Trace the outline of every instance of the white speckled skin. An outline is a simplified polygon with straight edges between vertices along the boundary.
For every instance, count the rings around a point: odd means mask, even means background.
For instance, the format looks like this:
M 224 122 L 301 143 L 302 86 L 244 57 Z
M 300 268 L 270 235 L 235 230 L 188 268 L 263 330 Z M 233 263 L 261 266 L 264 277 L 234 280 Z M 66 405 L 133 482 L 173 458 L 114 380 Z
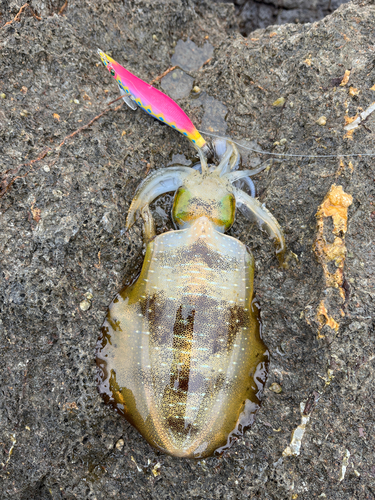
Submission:
M 268 353 L 261 338 L 257 307 L 253 302 L 253 282 L 254 264 L 252 255 L 241 242 L 216 230 L 212 222 L 206 217 L 200 217 L 187 229 L 168 232 L 158 236 L 148 244 L 142 271 L 136 282 L 119 293 L 111 305 L 98 344 L 99 390 L 103 397 L 131 422 L 152 445 L 165 452 L 180 457 L 201 458 L 230 443 L 233 436 L 242 433 L 244 426 L 249 425 L 259 404 L 259 396 L 264 384 Z

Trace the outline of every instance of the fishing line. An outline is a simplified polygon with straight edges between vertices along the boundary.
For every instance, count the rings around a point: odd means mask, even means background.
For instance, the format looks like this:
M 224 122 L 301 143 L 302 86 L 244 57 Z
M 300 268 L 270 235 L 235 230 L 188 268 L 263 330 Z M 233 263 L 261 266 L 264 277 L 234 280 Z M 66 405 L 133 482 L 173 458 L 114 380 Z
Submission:
M 261 154 L 271 155 L 274 156 L 304 158 L 334 158 L 366 156 L 375 156 L 375 152 L 373 153 L 359 153 L 343 154 L 319 155 L 313 155 L 295 154 L 281 153 L 277 153 L 262 151 L 243 145 L 230 138 L 228 138 L 213 134 L 202 130 L 197 130 L 202 134 L 221 139 L 228 140 L 243 149 Z

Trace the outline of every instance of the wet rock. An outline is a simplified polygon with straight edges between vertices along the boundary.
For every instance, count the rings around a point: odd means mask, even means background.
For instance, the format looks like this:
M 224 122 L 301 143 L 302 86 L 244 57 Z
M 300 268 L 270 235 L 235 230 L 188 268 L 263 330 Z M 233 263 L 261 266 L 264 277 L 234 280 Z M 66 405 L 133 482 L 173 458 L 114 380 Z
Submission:
M 194 79 L 183 71 L 179 69 L 176 69 L 167 75 L 161 80 L 161 86 L 164 91 L 174 100 L 180 99 L 188 96 L 193 87 Z
M 192 106 L 198 106 L 203 105 L 204 111 L 202 118 L 201 125 L 200 129 L 205 132 L 225 135 L 227 127 L 226 118 L 228 111 L 227 107 L 223 103 L 209 95 L 205 94 L 201 95 L 193 101 Z
M 349 0 L 269 0 L 264 1 L 258 0 L 225 0 L 223 1 L 235 4 L 238 23 L 242 34 L 246 36 L 257 29 L 266 27 L 272 25 L 277 25 L 289 23 L 312 23 L 317 21 L 330 14 L 341 5 L 348 2 Z
M 172 65 L 177 65 L 182 69 L 189 72 L 191 71 L 198 70 L 205 62 L 211 58 L 213 54 L 214 48 L 209 42 L 205 42 L 202 47 L 197 46 L 192 40 L 188 39 L 185 43 L 183 40 L 179 40 L 175 48 L 175 51 L 171 59 Z
M 170 165 L 179 165 L 190 166 L 192 162 L 183 154 L 173 154 L 172 157 L 171 161 L 167 164 Z

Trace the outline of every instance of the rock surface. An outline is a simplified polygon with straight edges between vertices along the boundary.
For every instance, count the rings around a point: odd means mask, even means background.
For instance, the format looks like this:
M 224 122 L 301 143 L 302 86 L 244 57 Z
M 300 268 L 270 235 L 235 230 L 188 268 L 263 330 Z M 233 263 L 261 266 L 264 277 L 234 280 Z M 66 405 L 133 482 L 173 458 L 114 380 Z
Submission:
M 331 13 L 344 3 L 346 3 L 350 0 L 224 0 L 226 3 L 234 3 L 239 27 L 242 34 L 246 36 L 256 29 L 265 28 L 270 25 L 292 23 L 311 23 L 319 20 Z M 221 0 L 214 0 L 220 2 Z
M 199 462 L 176 459 L 156 453 L 129 424 L 104 405 L 96 390 L 94 348 L 107 305 L 142 258 L 141 224 L 125 234 L 126 213 L 136 187 L 149 170 L 166 166 L 176 154 L 194 155 L 188 141 L 139 110 L 134 112 L 116 103 L 91 126 L 68 138 L 106 108 L 107 103 L 117 97 L 117 89 L 95 53 L 98 46 L 148 82 L 168 69 L 177 41 L 190 39 L 201 48 L 207 41 L 216 49 L 210 62 L 190 74 L 201 93 L 203 105 L 198 105 L 192 94 L 178 102 L 199 126 L 204 113 L 204 95 L 227 106 L 227 134 L 268 151 L 296 154 L 341 154 L 374 152 L 374 113 L 349 134 L 343 127 L 374 101 L 373 37 L 375 22 L 375 7 L 371 1 L 345 4 L 324 20 L 310 25 L 274 26 L 254 32 L 248 40 L 236 33 L 233 6 L 190 0 L 76 1 L 34 0 L 17 16 L 22 2 L 2 2 L 0 111 L 1 183 L 0 216 L 1 316 L 0 481 L 3 500 L 118 499 L 313 499 L 375 499 L 375 478 L 373 390 L 374 370 L 374 161 L 372 157 L 332 158 L 284 158 L 256 177 L 258 195 L 283 226 L 288 247 L 299 259 L 286 270 L 279 268 L 270 241 L 240 215 L 230 233 L 253 248 L 257 270 L 255 287 L 262 310 L 265 341 L 272 354 L 267 387 L 279 385 L 282 391 L 267 390 L 255 424 L 226 454 Z M 318 231 L 315 215 L 334 183 L 354 198 L 348 209 L 348 232 L 333 236 L 332 217 L 327 216 L 322 233 L 330 245 L 339 237 L 347 249 L 341 292 L 329 282 L 313 250 Z M 293 432 L 301 423 L 300 404 L 311 406 L 318 392 L 321 396 L 306 423 L 299 456 L 283 456 Z M 170 196 L 156 202 L 156 214 L 169 214 Z M 258 164 L 260 155 L 243 152 L 243 166 Z M 159 232 L 173 227 L 162 215 L 156 218 Z M 331 274 L 336 270 L 334 260 L 328 264 Z M 271 105 L 283 96 L 284 106 Z

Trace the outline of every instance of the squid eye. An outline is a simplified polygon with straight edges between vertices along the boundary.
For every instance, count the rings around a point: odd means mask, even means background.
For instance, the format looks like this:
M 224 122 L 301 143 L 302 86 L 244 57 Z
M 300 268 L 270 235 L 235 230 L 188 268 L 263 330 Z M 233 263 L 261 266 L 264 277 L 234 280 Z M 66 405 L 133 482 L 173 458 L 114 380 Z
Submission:
M 112 69 L 111 68 L 110 73 L 114 78 L 115 74 L 115 71 L 116 70 Z

